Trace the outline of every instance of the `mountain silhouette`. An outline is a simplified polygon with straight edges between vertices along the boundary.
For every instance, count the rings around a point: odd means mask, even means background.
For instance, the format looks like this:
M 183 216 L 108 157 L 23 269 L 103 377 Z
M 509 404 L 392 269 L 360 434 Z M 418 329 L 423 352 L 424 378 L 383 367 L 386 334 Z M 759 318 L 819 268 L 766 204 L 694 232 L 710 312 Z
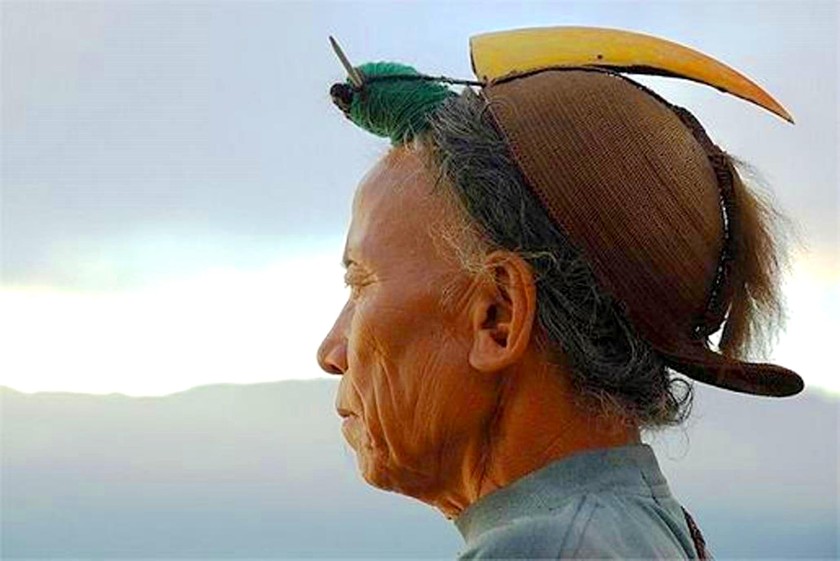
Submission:
M 342 440 L 339 419 L 333 409 L 337 381 L 324 379 L 247 385 L 209 385 L 162 397 L 52 393 L 25 394 L 0 386 L 2 464 L 1 462 L 2 558 L 287 558 L 454 558 L 463 544 L 454 526 L 435 510 L 411 498 L 370 488 L 357 473 L 355 456 Z M 648 435 L 674 493 L 698 521 L 715 557 L 833 557 L 837 555 L 837 515 L 838 399 L 811 391 L 786 400 L 763 399 L 698 387 L 696 405 L 688 427 Z

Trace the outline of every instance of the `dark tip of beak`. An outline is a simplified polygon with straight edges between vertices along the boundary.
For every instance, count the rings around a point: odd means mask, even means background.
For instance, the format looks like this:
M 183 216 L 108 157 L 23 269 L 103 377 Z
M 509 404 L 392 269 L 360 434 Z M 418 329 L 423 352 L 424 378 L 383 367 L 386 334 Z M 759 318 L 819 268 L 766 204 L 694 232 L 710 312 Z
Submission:
M 334 104 L 346 115 L 350 110 L 354 94 L 354 90 L 352 86 L 346 83 L 336 83 L 330 87 L 330 94 Z

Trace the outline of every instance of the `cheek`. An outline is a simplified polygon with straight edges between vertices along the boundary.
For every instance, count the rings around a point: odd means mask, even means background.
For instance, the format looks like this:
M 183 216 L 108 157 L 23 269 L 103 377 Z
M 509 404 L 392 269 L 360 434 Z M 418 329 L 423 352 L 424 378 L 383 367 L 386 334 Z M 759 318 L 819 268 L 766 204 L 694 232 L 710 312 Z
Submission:
M 428 313 L 420 316 L 408 313 L 398 306 L 383 306 L 371 301 L 357 304 L 348 335 L 348 371 L 345 376 L 353 397 L 363 415 L 365 428 L 372 447 L 397 446 L 405 439 L 413 436 L 412 424 L 419 401 L 428 390 L 426 380 L 435 374 L 429 369 L 441 347 L 428 323 Z
M 458 438 L 459 424 L 466 413 L 463 409 L 464 401 L 460 393 L 464 391 L 463 378 L 469 373 L 464 371 L 467 353 L 452 340 L 442 336 L 439 329 L 424 331 L 428 326 L 418 325 L 412 336 L 401 339 L 402 344 L 392 349 L 383 345 L 381 339 L 377 339 L 375 349 L 366 363 L 371 367 L 367 370 L 359 392 L 365 402 L 366 426 L 372 448 L 388 448 L 394 460 L 400 463 L 417 463 L 419 458 L 436 456 L 436 447 Z
M 360 453 L 366 452 L 383 447 L 383 434 L 381 416 L 387 406 L 387 399 L 383 404 L 383 396 L 387 396 L 390 391 L 389 383 L 390 375 L 382 359 L 382 345 L 378 333 L 381 329 L 388 330 L 387 325 L 380 325 L 376 314 L 371 314 L 370 305 L 357 305 L 348 331 L 347 352 L 348 369 L 342 381 L 347 385 L 346 397 L 361 418 L 346 427 L 345 435 L 349 443 Z
M 441 313 L 437 299 L 425 294 L 423 300 L 408 301 L 404 292 L 399 291 L 383 305 L 386 299 L 362 299 L 356 306 L 348 337 L 348 381 L 363 417 L 346 436 L 359 456 L 360 467 L 367 478 L 392 476 L 399 472 L 432 474 L 439 470 L 443 454 L 456 456 L 459 444 L 469 439 L 474 428 L 481 425 L 472 417 L 485 415 L 488 402 L 480 398 L 487 388 L 473 388 L 469 379 L 473 374 L 468 365 L 469 343 L 459 338 L 452 319 Z M 394 302 L 400 296 L 403 300 Z

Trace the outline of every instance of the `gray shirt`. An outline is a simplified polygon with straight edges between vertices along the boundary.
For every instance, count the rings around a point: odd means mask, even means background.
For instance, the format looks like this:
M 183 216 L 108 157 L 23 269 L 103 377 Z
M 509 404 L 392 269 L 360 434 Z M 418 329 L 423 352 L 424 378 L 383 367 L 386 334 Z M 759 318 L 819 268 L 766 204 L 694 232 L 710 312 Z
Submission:
M 487 494 L 464 510 L 454 521 L 467 546 L 459 555 L 459 559 L 520 558 L 539 559 L 583 559 L 600 558 L 689 559 L 697 557 L 689 529 L 680 504 L 673 498 L 652 449 L 646 444 L 580 452 L 551 463 L 503 488 Z

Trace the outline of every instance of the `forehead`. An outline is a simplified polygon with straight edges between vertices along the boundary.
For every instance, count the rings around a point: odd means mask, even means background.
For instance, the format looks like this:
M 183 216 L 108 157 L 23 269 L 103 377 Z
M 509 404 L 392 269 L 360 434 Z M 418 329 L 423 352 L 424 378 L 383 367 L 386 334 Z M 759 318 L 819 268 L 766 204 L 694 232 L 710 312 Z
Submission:
M 393 200 L 396 195 L 411 196 L 412 192 L 418 189 L 411 189 L 411 185 L 432 187 L 427 182 L 427 173 L 420 157 L 416 152 L 401 146 L 389 150 L 367 173 L 361 181 L 354 196 L 353 209 L 354 213 L 364 212 L 383 204 L 387 204 Z
M 354 198 L 351 224 L 344 255 L 354 261 L 373 262 L 396 259 L 400 254 L 406 257 L 430 257 L 430 249 L 434 250 L 429 228 L 440 213 L 441 205 L 432 191 L 434 178 L 422 158 L 415 150 L 399 147 L 393 149 L 380 160 L 361 181 Z

